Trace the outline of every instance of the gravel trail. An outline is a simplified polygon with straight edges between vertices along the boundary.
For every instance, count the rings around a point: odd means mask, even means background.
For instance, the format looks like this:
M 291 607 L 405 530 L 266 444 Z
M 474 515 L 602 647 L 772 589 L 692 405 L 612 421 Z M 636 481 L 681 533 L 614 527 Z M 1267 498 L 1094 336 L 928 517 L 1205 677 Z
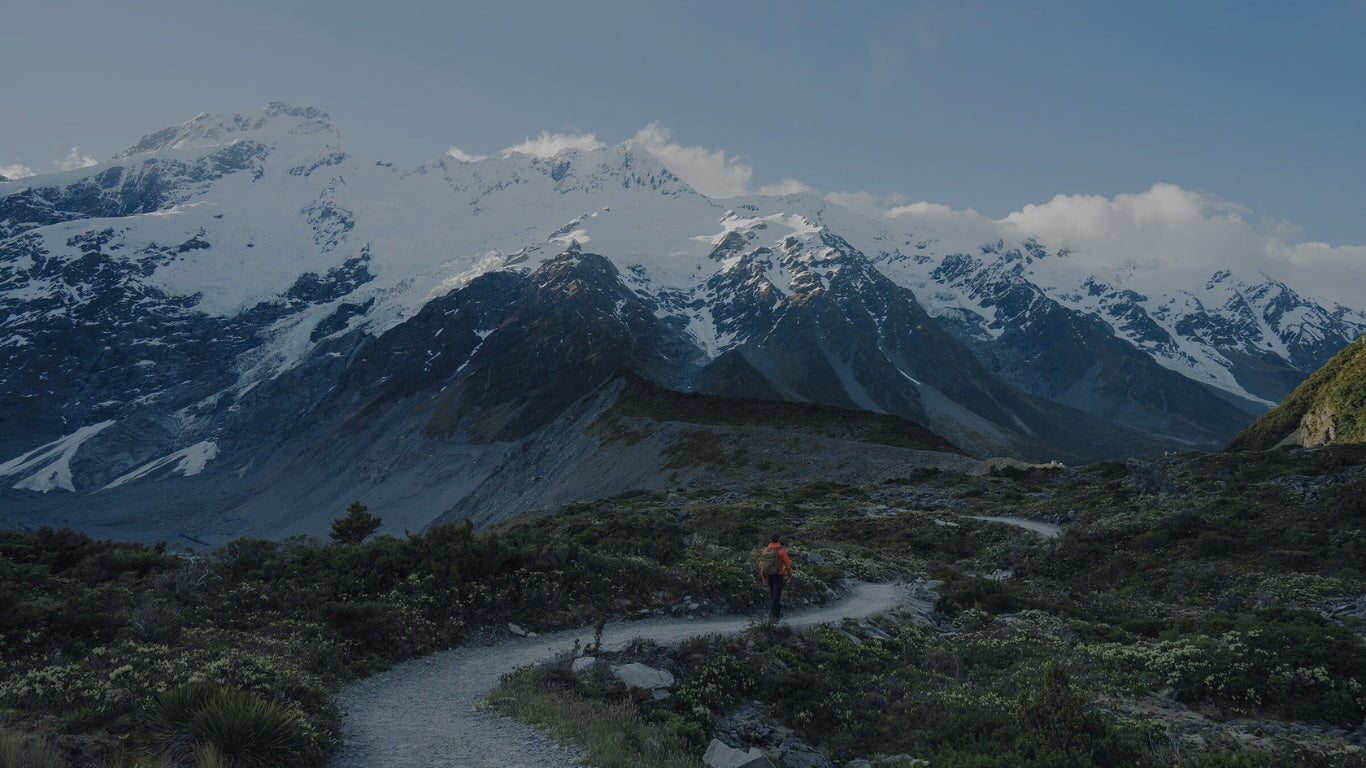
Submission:
M 570 651 L 577 638 L 583 646 L 593 642 L 592 626 L 542 636 L 507 640 L 488 646 L 464 646 L 403 663 L 388 671 L 345 688 L 338 697 L 343 716 L 343 744 L 329 768 L 555 768 L 578 764 L 578 750 L 557 744 L 519 722 L 474 708 L 506 672 Z M 659 618 L 607 624 L 601 640 L 606 648 L 621 648 L 636 638 L 647 638 L 661 644 L 672 644 L 697 635 L 732 633 L 745 629 L 751 619 L 745 615 L 704 618 Z M 792 614 L 783 621 L 792 626 L 805 626 L 872 615 L 914 602 L 911 587 L 903 584 L 857 584 L 849 595 L 824 607 Z

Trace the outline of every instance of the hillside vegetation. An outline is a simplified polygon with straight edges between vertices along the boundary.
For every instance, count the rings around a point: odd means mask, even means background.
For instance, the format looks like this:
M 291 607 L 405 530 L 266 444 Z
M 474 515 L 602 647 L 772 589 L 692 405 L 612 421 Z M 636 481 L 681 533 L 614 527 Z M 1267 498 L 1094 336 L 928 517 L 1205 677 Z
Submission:
M 1287 443 L 1306 446 L 1366 441 L 1366 335 L 1350 344 L 1304 381 L 1277 406 L 1242 431 L 1228 446 L 1228 450 L 1263 450 Z
M 509 620 L 537 632 L 607 616 L 755 610 L 762 599 L 752 561 L 771 531 L 785 534 L 799 575 L 787 597 L 790 607 L 826 601 L 844 579 L 918 579 L 936 587 L 940 599 L 929 623 L 908 615 L 808 632 L 758 626 L 740 636 L 701 638 L 677 648 L 635 647 L 631 655 L 675 671 L 676 694 L 659 702 L 558 665 L 529 671 L 508 683 L 564 706 L 625 705 L 644 722 L 700 754 L 718 721 L 751 710 L 839 762 L 902 753 L 947 766 L 1111 765 L 1184 766 L 1360 765 L 1366 715 L 1366 539 L 1366 446 L 1319 449 L 1170 457 L 1153 464 L 1101 464 L 1072 469 L 1001 469 L 985 476 L 926 470 L 861 487 L 835 484 L 624 494 L 481 533 L 457 524 L 357 543 L 239 540 L 210 552 L 180 557 L 157 547 L 96 541 L 66 529 L 0 534 L 0 767 L 27 765 L 42 756 L 74 765 L 322 765 L 338 743 L 339 717 L 332 699 L 340 686 L 407 658 L 503 630 Z M 1060 523 L 1064 534 L 1053 540 L 971 515 L 1012 515 Z

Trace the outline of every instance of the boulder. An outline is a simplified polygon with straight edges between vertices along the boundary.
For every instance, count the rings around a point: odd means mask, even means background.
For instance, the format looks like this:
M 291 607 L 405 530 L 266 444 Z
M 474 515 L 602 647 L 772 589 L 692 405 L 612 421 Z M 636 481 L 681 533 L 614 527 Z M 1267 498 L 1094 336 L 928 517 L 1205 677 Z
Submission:
M 743 750 L 737 749 L 726 744 L 718 739 L 712 739 L 703 757 L 703 763 L 711 768 L 774 768 L 772 763 L 761 750 L 754 748 Z
M 784 768 L 835 768 L 834 763 L 813 747 L 797 738 L 790 737 L 782 741 L 779 750 L 780 762 Z
M 820 566 L 827 566 L 831 565 L 830 561 L 819 554 L 815 552 L 803 552 L 801 555 L 802 559 L 812 564 Z
M 778 734 L 776 729 L 768 723 L 766 716 L 751 702 L 739 706 L 716 722 L 713 729 L 713 737 L 732 747 L 747 748 L 755 746 L 768 747 L 778 746 Z
M 575 674 L 579 674 L 590 669 L 595 665 L 597 661 L 596 657 L 590 656 L 583 656 L 575 658 L 571 664 L 571 672 Z
M 613 665 L 612 670 L 613 675 L 630 688 L 638 688 L 651 690 L 670 687 L 674 684 L 675 680 L 672 674 L 665 670 L 653 668 L 641 663 L 633 663 L 624 665 Z

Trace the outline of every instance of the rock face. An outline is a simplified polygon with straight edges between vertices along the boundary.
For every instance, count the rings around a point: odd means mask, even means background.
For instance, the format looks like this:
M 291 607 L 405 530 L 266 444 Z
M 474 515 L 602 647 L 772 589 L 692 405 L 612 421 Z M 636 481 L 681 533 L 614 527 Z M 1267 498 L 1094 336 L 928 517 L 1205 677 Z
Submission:
M 859 214 L 808 194 L 715 202 L 691 189 L 657 159 L 633 144 L 541 156 L 511 153 L 473 163 L 447 157 L 409 171 L 352 156 L 326 113 L 307 107 L 273 104 L 238 116 L 205 115 L 149 135 L 113 159 L 90 168 L 0 184 L 0 526 L 75 525 L 102 535 L 210 544 L 235 535 L 320 534 L 349 501 L 363 497 L 393 532 L 472 512 L 475 500 L 502 515 L 564 500 L 564 489 L 542 493 L 551 446 L 570 445 L 584 458 L 602 447 L 583 431 L 622 372 L 665 387 L 735 398 L 809 402 L 895 415 L 932 429 L 969 454 L 1080 461 L 1220 445 L 1336 348 L 1366 329 L 1366 315 L 1350 308 L 1317 306 L 1271 278 L 1250 282 L 1224 272 L 1200 286 L 1143 293 L 1116 276 L 1085 275 L 1067 253 L 1027 240 L 950 246 L 893 218 Z M 1317 415 L 1306 429 L 1344 440 L 1341 408 Z M 582 490 L 586 495 L 621 490 L 610 483 Z

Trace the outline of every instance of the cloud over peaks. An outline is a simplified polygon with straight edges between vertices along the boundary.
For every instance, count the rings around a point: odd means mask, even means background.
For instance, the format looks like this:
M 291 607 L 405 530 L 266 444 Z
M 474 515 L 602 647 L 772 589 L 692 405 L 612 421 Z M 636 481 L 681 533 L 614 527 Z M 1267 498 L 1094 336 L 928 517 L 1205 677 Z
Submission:
M 805 184 L 795 179 L 789 177 L 785 177 L 778 183 L 762 185 L 758 190 L 758 194 L 762 195 L 777 196 L 805 193 L 814 193 L 817 191 Z
M 1145 192 L 1107 198 L 1095 195 L 1058 195 L 1042 205 L 1029 205 L 1005 217 L 1000 223 L 1022 236 L 1032 236 L 1054 247 L 1065 247 L 1075 252 L 1080 260 L 1100 266 L 1121 267 L 1151 267 L 1207 273 L 1232 266 L 1264 268 L 1270 265 L 1259 263 L 1265 254 L 1265 242 L 1245 219 L 1243 208 L 1206 194 L 1190 191 L 1172 184 L 1156 184 Z
M 527 139 L 522 143 L 503 149 L 501 154 L 505 156 L 512 154 L 526 154 L 541 158 L 548 158 L 567 150 L 589 151 L 599 149 L 606 145 L 596 139 L 596 134 L 553 134 L 544 130 L 536 137 Z
M 727 156 L 724 149 L 709 149 L 699 146 L 686 146 L 673 142 L 671 132 L 659 123 L 651 123 L 637 133 L 632 141 L 659 159 L 668 169 L 701 194 L 714 198 L 728 198 L 753 194 L 772 196 L 817 192 L 813 188 L 788 176 L 778 182 L 762 185 L 756 190 L 751 189 L 754 168 L 740 157 Z
M 1366 307 L 1361 297 L 1366 289 L 1366 245 L 1332 245 L 1320 242 L 1294 242 L 1294 227 L 1285 222 L 1263 222 L 1242 205 L 1168 183 L 1157 183 L 1144 192 L 1119 194 L 1111 198 L 1098 195 L 1058 195 L 1045 203 L 1028 205 L 997 220 L 971 209 L 961 210 L 927 201 L 898 205 L 865 192 L 833 192 L 824 196 L 827 201 L 864 214 L 889 219 L 909 235 L 934 241 L 939 252 L 973 252 L 981 245 L 1003 239 L 1009 242 L 1033 238 L 1054 250 L 1065 248 L 1072 252 L 1067 262 L 1083 276 L 1125 272 L 1128 284 L 1162 291 L 1185 280 L 1200 285 L 1217 271 L 1228 269 L 1252 281 L 1261 273 L 1282 281 L 1307 296 L 1361 309 Z
M 13 180 L 35 175 L 37 173 L 25 165 L 17 163 L 8 165 L 0 165 L 0 176 Z
M 879 198 L 865 191 L 850 192 L 846 191 L 826 193 L 825 199 L 835 204 L 858 212 L 867 213 L 880 212 L 884 202 Z
M 1044 205 L 1028 205 L 998 222 L 1008 236 L 1034 237 L 1052 247 L 1066 247 L 1073 252 L 1073 261 L 1092 269 L 1135 269 L 1163 275 L 1168 284 L 1175 273 L 1202 280 L 1222 268 L 1249 275 L 1259 271 L 1286 281 L 1300 291 L 1351 306 L 1361 304 L 1360 291 L 1366 284 L 1366 246 L 1333 246 L 1322 243 L 1290 243 L 1285 225 L 1266 227 L 1249 220 L 1249 213 L 1243 206 L 1174 185 L 1158 183 L 1145 192 L 1107 197 L 1092 195 L 1058 195 Z
M 657 158 L 671 171 L 703 195 L 718 198 L 726 198 L 749 194 L 748 188 L 752 175 L 752 166 L 736 158 L 728 158 L 724 150 L 711 150 L 698 146 L 687 147 L 672 142 L 669 130 L 657 123 L 651 123 L 637 133 L 633 140 Z
M 468 153 L 455 146 L 451 146 L 445 153 L 447 156 L 462 162 L 476 162 L 482 160 L 487 159 L 487 156 Z
M 73 146 L 65 158 L 54 162 L 57 168 L 62 171 L 69 171 L 96 165 L 98 161 L 87 155 L 81 154 L 78 146 Z

